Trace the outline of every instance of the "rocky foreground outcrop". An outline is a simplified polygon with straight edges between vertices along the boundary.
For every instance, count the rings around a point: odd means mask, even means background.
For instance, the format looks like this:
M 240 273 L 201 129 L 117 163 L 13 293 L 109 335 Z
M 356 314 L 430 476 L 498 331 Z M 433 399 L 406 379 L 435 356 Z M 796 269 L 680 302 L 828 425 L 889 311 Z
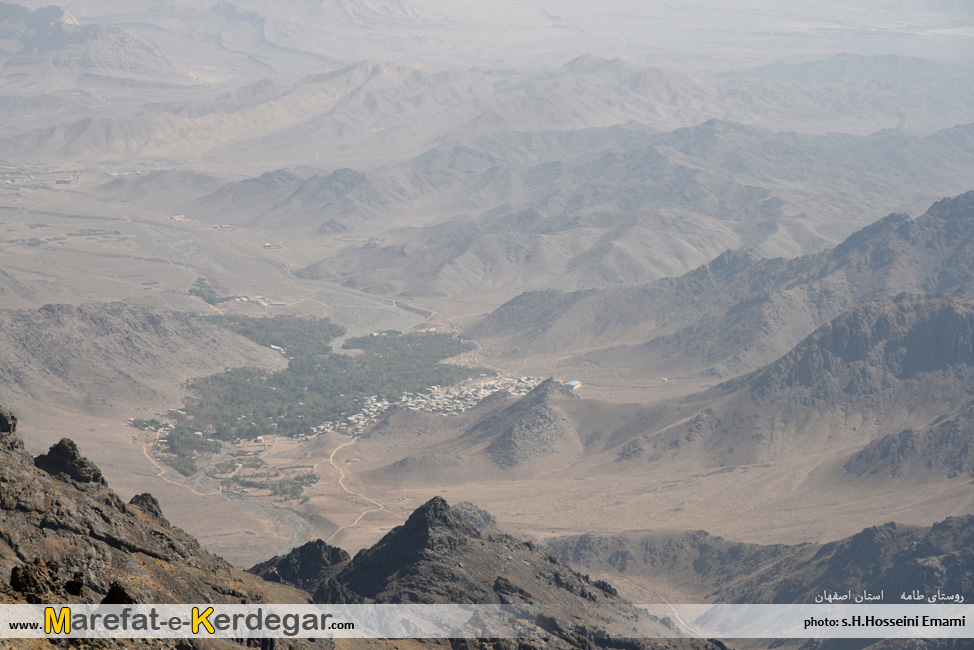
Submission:
M 99 469 L 67 438 L 33 459 L 16 433 L 17 417 L 0 408 L 0 603 L 310 603 L 518 603 L 543 605 L 534 638 L 515 640 L 354 640 L 264 640 L 260 650 L 345 647 L 366 648 L 394 647 L 399 648 L 442 647 L 501 650 L 529 650 L 533 648 L 615 648 L 637 650 L 658 646 L 654 641 L 625 638 L 639 613 L 619 599 L 611 585 L 582 576 L 532 544 L 506 536 L 483 538 L 473 524 L 437 496 L 373 546 L 353 556 L 318 539 L 243 573 L 203 549 L 195 539 L 169 523 L 151 494 L 139 494 L 126 503 L 108 487 Z M 73 644 L 81 648 L 240 648 L 229 641 L 126 640 L 82 641 Z M 19 649 L 53 647 L 46 640 L 4 640 L 0 647 Z M 719 649 L 723 645 L 704 641 L 671 641 L 668 648 Z
M 261 576 L 291 576 L 288 582 L 314 590 L 314 600 L 319 603 L 470 604 L 543 605 L 543 612 L 534 623 L 540 628 L 539 639 L 521 640 L 514 645 L 489 647 L 602 648 L 638 649 L 658 647 L 659 643 L 650 640 L 625 638 L 626 630 L 635 630 L 635 621 L 647 619 L 621 599 L 611 585 L 575 571 L 535 545 L 506 535 L 483 537 L 472 523 L 439 497 L 434 497 L 370 548 L 362 550 L 352 558 L 342 558 L 342 551 L 317 540 L 252 568 Z M 669 640 L 666 645 L 673 648 L 723 648 L 719 642 Z
M 127 503 L 108 487 L 98 467 L 82 455 L 74 442 L 65 438 L 35 459 L 29 455 L 17 433 L 17 417 L 0 407 L 0 604 L 60 602 L 64 603 L 307 603 L 308 594 L 288 586 L 270 583 L 235 568 L 203 549 L 193 537 L 169 524 L 152 494 L 139 494 Z M 82 648 L 229 648 L 235 646 L 225 641 L 116 640 L 98 641 L 77 641 Z M 46 641 L 4 639 L 2 648 L 45 648 Z M 303 641 L 274 644 L 277 649 L 309 645 Z

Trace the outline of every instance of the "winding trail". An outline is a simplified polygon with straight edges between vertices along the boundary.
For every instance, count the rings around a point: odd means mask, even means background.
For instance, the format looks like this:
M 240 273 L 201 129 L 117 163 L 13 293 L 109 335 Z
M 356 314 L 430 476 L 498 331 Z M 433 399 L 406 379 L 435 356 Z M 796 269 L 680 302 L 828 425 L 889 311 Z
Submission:
M 157 469 L 156 478 L 172 484 L 186 489 L 198 496 L 210 496 L 223 494 L 221 490 L 204 493 L 198 491 L 185 482 L 175 481 L 167 477 L 168 468 L 157 461 L 148 451 L 148 443 L 142 444 L 142 451 L 145 456 L 153 465 Z
M 378 507 L 371 508 L 364 511 L 350 524 L 340 527 L 336 530 L 324 541 L 328 543 L 336 536 L 344 530 L 356 526 L 364 516 L 370 513 L 385 510 L 384 505 L 366 496 L 351 490 L 344 485 L 345 473 L 342 467 L 336 464 L 334 460 L 336 453 L 343 448 L 354 444 L 356 440 L 355 438 L 336 447 L 332 452 L 329 458 L 329 462 L 339 473 L 338 486 L 345 492 L 352 496 L 357 497 L 373 504 Z
M 613 580 L 622 580 L 641 591 L 659 599 L 670 609 L 672 617 L 682 626 L 684 631 L 688 631 L 691 633 L 696 633 L 699 638 L 705 638 L 705 635 L 691 622 L 683 618 L 673 605 L 662 593 L 638 583 L 622 575 L 612 575 L 608 576 Z

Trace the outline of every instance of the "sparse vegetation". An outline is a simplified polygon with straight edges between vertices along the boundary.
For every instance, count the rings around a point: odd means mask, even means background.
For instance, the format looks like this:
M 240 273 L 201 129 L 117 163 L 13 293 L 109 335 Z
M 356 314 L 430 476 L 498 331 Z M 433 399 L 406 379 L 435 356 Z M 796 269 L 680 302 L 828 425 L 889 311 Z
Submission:
M 198 278 L 194 283 L 192 288 L 189 290 L 189 294 L 199 298 L 211 305 L 214 305 L 232 300 L 231 296 L 219 296 L 214 288 L 203 278 Z
M 178 427 L 168 433 L 166 438 L 160 442 L 162 453 L 161 460 L 168 464 L 181 473 L 188 476 L 197 473 L 196 458 L 203 453 L 215 453 L 220 451 L 222 445 L 217 441 L 207 438 L 200 432 L 193 431 L 188 427 Z
M 168 436 L 166 452 L 182 457 L 218 450 L 218 444 L 203 444 L 208 439 L 219 440 L 252 439 L 268 434 L 295 436 L 308 434 L 313 426 L 359 411 L 361 400 L 372 395 L 396 399 L 404 392 L 419 391 L 431 385 L 449 385 L 467 378 L 471 369 L 438 362 L 468 350 L 470 345 L 441 334 L 404 334 L 393 332 L 350 339 L 343 347 L 364 351 L 355 357 L 335 353 L 329 345 L 345 331 L 326 319 L 308 319 L 286 316 L 271 318 L 254 318 L 239 316 L 214 316 L 207 320 L 232 330 L 260 344 L 286 350 L 289 358 L 288 369 L 275 373 L 249 368 L 239 368 L 193 381 L 183 410 L 169 413 L 176 426 Z M 258 457 L 245 461 L 248 467 L 260 467 L 263 463 Z
M 163 426 L 162 422 L 154 418 L 152 419 L 134 419 L 130 421 L 130 425 L 138 429 L 146 431 L 155 431 Z
M 234 476 L 223 479 L 222 484 L 225 487 L 237 486 L 242 488 L 262 490 L 269 490 L 272 495 L 287 498 L 296 498 L 301 496 L 305 488 L 315 484 L 319 479 L 314 473 L 310 472 L 292 476 L 284 476 L 279 472 L 272 474 L 254 474 L 247 476 Z

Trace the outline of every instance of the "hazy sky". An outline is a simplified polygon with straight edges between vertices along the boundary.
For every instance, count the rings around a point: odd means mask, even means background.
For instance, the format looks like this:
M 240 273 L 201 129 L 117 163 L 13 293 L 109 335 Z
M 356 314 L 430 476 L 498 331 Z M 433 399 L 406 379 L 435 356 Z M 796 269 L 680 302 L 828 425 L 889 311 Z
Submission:
M 644 63 L 680 62 L 707 67 L 722 67 L 845 51 L 868 54 L 898 54 L 969 62 L 974 61 L 974 0 L 939 1 L 855 0 L 841 2 L 754 0 L 723 2 L 716 0 L 675 0 L 663 2 L 640 0 L 496 0 L 490 4 L 468 0 L 413 0 L 415 5 L 473 24 L 496 26 L 506 25 L 553 36 L 559 29 L 576 32 L 575 46 L 584 46 L 604 56 L 618 55 Z
M 804 0 L 748 0 L 729 2 L 714 0 L 332 0 L 235 0 L 218 5 L 216 0 L 60 0 L 80 21 L 118 23 L 160 42 L 178 55 L 187 37 L 197 44 L 218 44 L 227 50 L 250 51 L 255 38 L 284 50 L 306 52 L 341 64 L 362 59 L 415 61 L 441 68 L 473 65 L 539 67 L 561 64 L 582 53 L 624 58 L 639 64 L 706 70 L 741 69 L 778 60 L 801 60 L 839 52 L 870 54 L 898 54 L 974 64 L 974 0 L 851 0 L 841 3 Z M 30 0 L 24 3 L 34 8 L 49 4 L 51 0 Z

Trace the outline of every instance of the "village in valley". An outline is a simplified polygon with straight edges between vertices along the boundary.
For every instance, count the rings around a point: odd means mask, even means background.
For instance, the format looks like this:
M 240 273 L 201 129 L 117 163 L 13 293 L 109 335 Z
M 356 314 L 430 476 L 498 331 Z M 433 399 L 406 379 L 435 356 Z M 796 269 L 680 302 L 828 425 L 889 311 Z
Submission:
M 360 435 L 386 411 L 394 407 L 435 414 L 446 417 L 462 413 L 494 394 L 505 391 L 516 397 L 523 397 L 545 380 L 543 378 L 526 376 L 514 378 L 483 374 L 452 387 L 432 386 L 422 392 L 405 392 L 398 401 L 390 401 L 373 395 L 361 400 L 362 409 L 358 413 L 342 414 L 342 419 L 309 427 L 308 433 L 291 442 L 309 441 L 332 432 L 354 438 Z M 209 467 L 205 471 L 207 476 L 220 481 L 221 490 L 255 496 L 265 495 L 286 499 L 299 497 L 305 488 L 317 482 L 317 478 L 307 466 L 291 467 L 287 469 L 302 469 L 297 473 L 274 470 L 266 466 L 262 456 L 280 441 L 281 436 L 267 433 L 251 440 L 235 439 L 210 459 Z M 156 461 L 172 465 L 167 452 L 175 425 L 154 420 L 130 420 L 131 426 L 155 433 L 155 439 L 150 442 Z M 208 437 L 208 432 L 198 431 L 193 433 L 202 440 L 217 446 L 218 442 Z M 581 385 L 578 381 L 564 382 L 567 387 L 574 389 Z M 201 455 L 193 451 L 193 459 Z
M 509 378 L 505 377 L 481 375 L 479 380 L 472 379 L 457 387 L 445 388 L 438 386 L 431 386 L 428 393 L 405 393 L 398 402 L 391 402 L 372 396 L 365 399 L 362 411 L 346 417 L 345 421 L 327 422 L 312 430 L 316 433 L 337 431 L 355 435 L 362 433 L 368 424 L 375 422 L 381 414 L 394 405 L 414 411 L 438 414 L 444 416 L 456 415 L 475 406 L 483 399 L 501 391 L 506 391 L 518 397 L 524 396 L 544 380 L 536 377 Z

